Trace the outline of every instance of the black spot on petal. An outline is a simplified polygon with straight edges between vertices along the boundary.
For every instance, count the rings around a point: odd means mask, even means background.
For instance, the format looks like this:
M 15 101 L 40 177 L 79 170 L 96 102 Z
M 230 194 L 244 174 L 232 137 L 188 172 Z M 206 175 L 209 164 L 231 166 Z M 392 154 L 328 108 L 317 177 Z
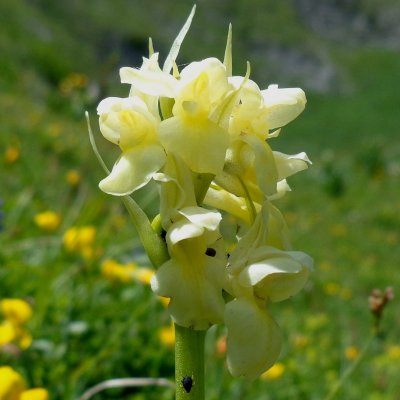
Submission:
M 216 254 L 216 250 L 212 248 L 207 248 L 206 252 L 205 253 L 206 255 L 211 257 L 215 257 Z

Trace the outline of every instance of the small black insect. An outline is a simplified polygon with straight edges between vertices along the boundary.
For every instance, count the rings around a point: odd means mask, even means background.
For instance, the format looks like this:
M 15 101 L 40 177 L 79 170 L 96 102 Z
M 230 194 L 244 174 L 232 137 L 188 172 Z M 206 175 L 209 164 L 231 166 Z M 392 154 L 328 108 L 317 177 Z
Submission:
M 184 376 L 181 382 L 183 387 L 187 394 L 188 393 L 189 393 L 194 385 L 193 378 L 189 376 Z
M 215 257 L 216 253 L 216 250 L 212 248 L 207 248 L 205 253 L 206 255 L 211 257 Z

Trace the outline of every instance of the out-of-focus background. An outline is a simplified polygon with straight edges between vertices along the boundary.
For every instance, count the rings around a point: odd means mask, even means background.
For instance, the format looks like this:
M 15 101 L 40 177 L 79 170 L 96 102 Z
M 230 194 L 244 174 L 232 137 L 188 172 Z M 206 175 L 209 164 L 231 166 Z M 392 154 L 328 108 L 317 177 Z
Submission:
M 130 87 L 119 84 L 119 66 L 140 66 L 142 56 L 147 56 L 149 35 L 162 61 L 193 5 L 187 1 L 98 1 L 2 0 L 0 4 L 0 299 L 23 299 L 31 305 L 32 315 L 20 304 L 14 304 L 18 324 L 4 310 L 0 318 L 0 366 L 10 365 L 24 377 L 27 387 L 46 387 L 52 399 L 77 399 L 86 389 L 103 380 L 118 377 L 173 377 L 173 338 L 165 307 L 151 292 L 148 283 L 151 270 L 120 200 L 101 194 L 96 184 L 104 175 L 90 148 L 83 112 L 89 110 L 99 147 L 110 167 L 119 153 L 99 135 L 95 110 L 99 101 L 106 96 L 127 96 Z M 395 0 L 220 0 L 198 0 L 196 16 L 178 57 L 178 65 L 212 56 L 223 58 L 229 21 L 233 24 L 234 73 L 244 75 L 247 60 L 251 61 L 252 77 L 262 89 L 275 82 L 282 87 L 300 86 L 308 93 L 307 110 L 270 143 L 274 149 L 288 153 L 307 152 L 314 165 L 289 181 L 293 190 L 278 203 L 290 227 L 294 248 L 308 252 L 316 259 L 316 269 L 306 289 L 292 300 L 271 307 L 284 332 L 285 346 L 277 366 L 254 383 L 231 379 L 224 366 L 224 328 L 212 328 L 207 341 L 207 399 L 323 399 L 344 371 L 356 360 L 372 329 L 373 319 L 368 307 L 368 296 L 373 288 L 399 287 L 400 279 L 400 3 Z M 395 297 L 382 317 L 382 332 L 337 398 L 345 399 L 396 400 L 400 392 L 400 334 L 399 301 Z M 112 389 L 94 399 L 172 399 L 171 390 Z M 152 186 L 135 194 L 135 199 L 153 216 L 157 188 Z

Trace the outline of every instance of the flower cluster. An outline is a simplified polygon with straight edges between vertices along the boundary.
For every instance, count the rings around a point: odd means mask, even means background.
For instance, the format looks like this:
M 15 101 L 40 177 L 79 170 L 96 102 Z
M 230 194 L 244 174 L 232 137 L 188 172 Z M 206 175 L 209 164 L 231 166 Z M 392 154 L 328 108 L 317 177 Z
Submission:
M 96 231 L 95 227 L 91 226 L 83 226 L 81 227 L 71 227 L 64 233 L 63 238 L 63 245 L 67 252 L 81 255 L 85 260 L 90 261 L 95 257 L 96 253 L 96 249 L 94 246 L 96 235 Z
M 4 319 L 0 324 L 0 347 L 9 344 L 14 344 L 23 349 L 27 348 L 31 345 L 32 337 L 30 333 L 25 329 L 25 325 L 30 319 L 32 315 L 32 308 L 26 301 L 19 299 L 4 299 L 0 301 L 0 312 Z
M 107 259 L 102 262 L 101 267 L 101 272 L 104 277 L 109 281 L 113 283 L 127 283 L 135 281 L 139 282 L 143 284 L 149 284 L 154 273 L 152 269 L 145 267 L 140 267 L 133 262 L 122 264 L 112 259 Z
M 120 69 L 121 82 L 131 85 L 129 96 L 124 98 L 111 97 L 102 100 L 97 109 L 102 136 L 121 148 L 121 154 L 110 174 L 98 184 L 104 192 L 118 196 L 126 196 L 145 186 L 153 178 L 160 186 L 160 221 L 170 257 L 157 271 L 152 280 L 152 288 L 155 293 L 170 299 L 169 310 L 175 324 L 203 331 L 214 324 L 225 323 L 227 330 L 227 354 L 228 366 L 232 374 L 255 377 L 273 365 L 281 350 L 281 333 L 268 308 L 269 303 L 282 301 L 296 294 L 305 284 L 313 263 L 308 255 L 291 249 L 283 216 L 272 202 L 290 190 L 286 178 L 308 167 L 309 161 L 305 153 L 289 155 L 271 149 L 270 142 L 279 135 L 280 129 L 299 115 L 305 107 L 306 99 L 303 90 L 296 88 L 281 89 L 275 84 L 263 90 L 250 78 L 249 63 L 245 76 L 232 76 L 231 37 L 229 33 L 224 62 L 212 57 L 189 63 L 180 72 L 175 62 L 176 53 L 166 59 L 163 69 L 159 65 L 158 54 L 152 50 L 139 69 L 127 67 Z

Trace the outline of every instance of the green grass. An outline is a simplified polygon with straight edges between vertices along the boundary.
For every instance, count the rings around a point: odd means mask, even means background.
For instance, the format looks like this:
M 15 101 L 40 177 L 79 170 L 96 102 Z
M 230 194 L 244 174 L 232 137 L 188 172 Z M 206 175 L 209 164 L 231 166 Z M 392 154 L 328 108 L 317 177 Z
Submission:
M 158 338 L 160 327 L 169 325 L 168 315 L 148 286 L 139 283 L 111 284 L 100 273 L 100 263 L 109 256 L 121 262 L 136 261 L 142 265 L 148 265 L 135 233 L 119 200 L 102 194 L 96 186 L 103 174 L 90 148 L 83 116 L 84 108 L 92 110 L 92 122 L 97 131 L 94 109 L 97 99 L 84 89 L 75 89 L 66 95 L 60 92 L 59 84 L 70 72 L 85 72 L 91 83 L 98 83 L 102 74 L 118 76 L 111 60 L 109 65 L 95 65 L 97 47 L 102 36 L 89 43 L 69 38 L 65 27 L 59 25 L 53 15 L 60 9 L 40 11 L 21 1 L 8 10 L 7 26 L 17 42 L 15 46 L 3 35 L 0 43 L 7 51 L 0 61 L 2 74 L 0 104 L 3 113 L 0 140 L 1 157 L 0 174 L 1 197 L 4 202 L 4 228 L 0 235 L 0 298 L 14 297 L 29 299 L 35 312 L 28 328 L 34 339 L 32 346 L 19 354 L 0 352 L 0 365 L 11 365 L 25 376 L 30 386 L 45 386 L 53 399 L 74 400 L 86 389 L 105 379 L 136 376 L 173 377 L 173 351 Z M 224 333 L 223 328 L 212 328 L 207 341 L 207 390 L 209 399 L 322 399 L 351 362 L 345 356 L 346 347 L 354 346 L 359 349 L 367 339 L 372 325 L 367 299 L 372 288 L 399 287 L 400 231 L 400 152 L 398 107 L 399 103 L 400 62 L 397 54 L 377 49 L 359 49 L 355 51 L 335 49 L 335 60 L 347 71 L 349 86 L 345 94 L 329 95 L 309 94 L 307 110 L 272 142 L 273 148 L 289 153 L 307 151 L 314 165 L 289 181 L 294 191 L 277 203 L 285 214 L 291 231 L 294 248 L 303 250 L 315 257 L 316 269 L 306 289 L 292 300 L 273 306 L 273 313 L 284 330 L 285 344 L 280 361 L 285 367 L 283 375 L 275 380 L 249 382 L 231 379 L 224 365 L 224 359 L 216 353 L 216 342 Z M 371 347 L 362 363 L 337 397 L 342 399 L 395 400 L 399 390 L 400 357 L 392 348 L 399 346 L 400 324 L 398 317 L 399 301 L 396 297 L 385 312 L 382 324 L 383 334 Z M 101 7 L 84 9 L 84 18 L 98 23 L 92 29 L 101 31 L 112 22 L 118 34 L 125 31 L 145 42 L 147 33 L 157 28 L 156 21 L 150 22 L 120 11 L 113 15 L 102 12 Z M 88 262 L 78 255 L 68 254 L 62 246 L 62 236 L 70 226 L 95 225 L 98 256 Z M 95 399 L 172 399 L 172 392 L 154 389 L 143 392 L 132 389 L 113 389 Z M 35 38 L 25 39 L 26 24 L 19 24 L 23 16 L 52 27 L 55 41 L 41 47 Z M 45 232 L 34 225 L 35 214 L 51 209 L 62 214 L 62 224 L 55 232 Z M 206 35 L 199 48 L 190 48 L 195 35 L 187 39 L 184 57 L 204 51 L 209 42 L 222 54 L 224 40 L 217 42 Z M 142 190 L 135 197 L 151 215 L 156 213 L 153 188 L 148 192 Z M 110 166 L 117 153 L 99 137 L 99 146 Z M 79 172 L 82 181 L 75 187 L 69 186 L 64 176 L 72 169 Z M 309 35 L 295 23 L 283 41 L 289 43 L 298 35 Z M 11 164 L 4 159 L 10 145 L 19 148 L 20 158 Z M 100 86 L 106 95 L 122 95 L 125 88 L 110 91 L 108 82 Z M 167 47 L 175 31 L 168 37 L 157 30 L 161 46 Z M 180 24 L 187 10 L 181 6 L 176 9 L 176 25 Z M 87 39 L 93 35 L 81 20 L 78 31 Z M 284 6 L 275 11 L 284 18 L 294 18 Z M 247 47 L 236 37 L 241 53 Z M 77 63 L 76 51 L 82 56 L 81 64 Z M 65 52 L 56 52 L 60 43 Z M 195 33 L 202 27 L 194 24 Z

